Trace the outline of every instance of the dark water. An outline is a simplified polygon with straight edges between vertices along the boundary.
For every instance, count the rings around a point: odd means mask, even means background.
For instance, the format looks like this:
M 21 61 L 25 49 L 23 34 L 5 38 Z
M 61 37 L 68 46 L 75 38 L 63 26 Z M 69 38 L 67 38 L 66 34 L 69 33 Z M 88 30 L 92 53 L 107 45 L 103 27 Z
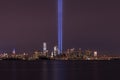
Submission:
M 120 80 L 120 61 L 53 61 L 41 60 L 39 61 L 29 61 L 31 62 L 25 61 L 0 61 L 0 80 Z

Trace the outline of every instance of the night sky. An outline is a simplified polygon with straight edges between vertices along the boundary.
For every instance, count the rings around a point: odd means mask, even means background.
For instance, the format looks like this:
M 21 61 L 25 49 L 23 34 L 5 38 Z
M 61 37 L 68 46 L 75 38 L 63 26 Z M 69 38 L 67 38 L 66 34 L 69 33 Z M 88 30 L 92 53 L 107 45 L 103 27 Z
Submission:
M 120 53 L 120 35 L 119 37 L 120 31 L 120 1 L 118 0 L 63 0 L 63 48 L 65 49 L 74 47 L 78 49 L 78 48 L 87 49 L 93 49 L 104 51 L 109 51 L 115 53 Z M 57 45 L 57 0 L 0 0 L 0 50 L 3 51 L 10 51 L 14 48 L 15 48 L 19 51 L 27 51 L 31 50 L 36 49 L 42 50 L 42 44 L 44 41 L 47 42 L 49 50 L 50 49 L 52 49 L 54 45 Z

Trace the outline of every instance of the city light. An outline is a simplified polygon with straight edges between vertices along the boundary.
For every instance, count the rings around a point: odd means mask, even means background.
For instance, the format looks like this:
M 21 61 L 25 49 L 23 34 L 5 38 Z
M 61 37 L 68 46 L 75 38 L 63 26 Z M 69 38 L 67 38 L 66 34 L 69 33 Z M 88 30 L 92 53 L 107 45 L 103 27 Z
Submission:
M 14 48 L 12 52 L 14 55 L 16 53 L 15 48 Z
M 97 55 L 97 51 L 94 51 L 94 57 L 98 56 Z

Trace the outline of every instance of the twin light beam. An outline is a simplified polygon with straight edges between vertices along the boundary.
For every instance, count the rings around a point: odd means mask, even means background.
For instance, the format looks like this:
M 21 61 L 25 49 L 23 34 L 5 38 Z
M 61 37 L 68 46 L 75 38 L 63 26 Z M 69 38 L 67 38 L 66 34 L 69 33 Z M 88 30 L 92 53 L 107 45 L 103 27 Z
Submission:
M 62 0 L 58 0 L 58 50 L 59 50 L 58 54 L 62 53 Z

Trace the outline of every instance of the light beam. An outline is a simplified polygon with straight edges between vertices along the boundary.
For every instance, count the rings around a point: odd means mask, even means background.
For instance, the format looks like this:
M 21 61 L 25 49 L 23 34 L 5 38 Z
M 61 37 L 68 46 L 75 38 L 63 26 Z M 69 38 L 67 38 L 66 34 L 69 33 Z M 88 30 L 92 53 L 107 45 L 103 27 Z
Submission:
M 62 0 L 58 0 L 58 51 L 59 49 L 58 54 L 62 53 Z

